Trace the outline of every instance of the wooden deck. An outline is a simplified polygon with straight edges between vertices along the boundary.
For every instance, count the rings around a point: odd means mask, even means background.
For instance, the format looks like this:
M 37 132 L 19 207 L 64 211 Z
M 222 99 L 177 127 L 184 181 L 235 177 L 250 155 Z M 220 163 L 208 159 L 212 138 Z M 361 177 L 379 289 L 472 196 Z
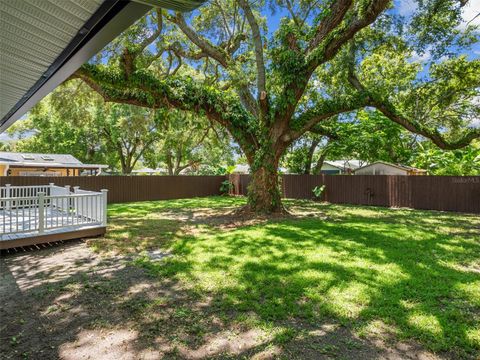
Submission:
M 107 228 L 99 222 L 93 221 L 90 223 L 86 223 L 86 218 L 82 216 L 75 216 L 70 213 L 68 213 L 53 209 L 46 209 L 45 218 L 45 230 L 40 235 L 39 231 L 34 229 L 38 228 L 38 216 L 34 216 L 37 209 L 33 208 L 24 210 L 20 213 L 7 210 L 0 210 L 0 250 L 16 247 L 32 245 L 55 241 L 75 239 L 103 235 Z
M 0 235 L 0 250 L 3 250 L 13 248 L 47 243 L 64 240 L 68 240 L 99 236 L 104 235 L 106 231 L 106 227 L 101 225 L 95 226 L 81 226 L 77 229 L 57 229 L 46 231 L 42 234 L 26 233 L 18 234 L 19 236 L 14 238 L 12 237 L 7 238 L 7 235 Z

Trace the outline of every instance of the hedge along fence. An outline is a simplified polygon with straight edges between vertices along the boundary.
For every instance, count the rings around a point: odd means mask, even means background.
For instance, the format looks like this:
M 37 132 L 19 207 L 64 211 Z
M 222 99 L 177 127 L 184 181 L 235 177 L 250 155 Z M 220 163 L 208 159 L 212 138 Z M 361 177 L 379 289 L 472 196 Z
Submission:
M 306 199 L 312 199 L 313 195 L 312 191 L 315 186 L 326 185 L 322 198 L 330 203 L 368 205 L 388 207 L 407 207 L 411 208 L 474 213 L 480 213 L 480 176 L 463 177 L 459 176 L 412 176 L 368 175 L 283 175 L 281 181 L 282 194 L 285 198 Z M 250 176 L 233 174 L 228 177 L 233 184 L 232 195 L 247 195 Z
M 120 203 L 138 201 L 161 200 L 170 199 L 200 197 L 219 195 L 221 183 L 225 180 L 225 176 L 116 176 L 76 177 L 22 177 L 0 177 L 0 186 L 7 184 L 21 186 L 42 185 L 52 183 L 56 185 L 63 186 L 67 185 L 80 187 L 80 189 L 87 190 L 98 191 L 102 189 L 108 189 L 108 194 L 107 198 L 109 203 Z
M 322 199 L 332 203 L 339 203 L 393 207 L 402 207 L 476 213 L 480 213 L 480 176 L 462 177 L 438 176 L 404 176 L 370 175 L 283 175 L 281 183 L 283 196 L 287 198 L 309 199 L 313 197 L 312 189 L 316 186 L 326 185 Z M 7 184 L 28 186 L 49 184 L 78 186 L 82 189 L 97 191 L 108 188 L 108 203 L 115 203 L 183 198 L 202 197 L 219 195 L 221 183 L 225 180 L 225 176 L 98 176 L 96 177 L 0 177 L 0 186 Z M 234 185 L 231 195 L 246 195 L 250 176 L 234 174 L 227 176 Z

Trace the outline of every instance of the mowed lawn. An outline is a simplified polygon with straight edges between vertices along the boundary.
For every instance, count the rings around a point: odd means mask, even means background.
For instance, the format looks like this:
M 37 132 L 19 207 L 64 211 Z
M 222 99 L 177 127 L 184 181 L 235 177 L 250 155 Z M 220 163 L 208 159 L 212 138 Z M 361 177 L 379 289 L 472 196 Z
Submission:
M 245 203 L 243 198 L 214 197 L 178 200 L 109 205 L 109 232 L 106 239 L 92 240 L 89 244 L 98 253 L 141 254 L 132 259 L 134 266 L 145 269 L 154 281 L 171 283 L 180 295 L 164 296 L 132 305 L 143 320 L 136 323 L 158 333 L 165 331 L 177 342 L 201 341 L 213 331 L 214 318 L 219 320 L 220 328 L 226 324 L 236 324 L 244 333 L 250 331 L 262 333 L 263 341 L 288 358 L 303 351 L 340 357 L 347 351 L 353 353 L 363 345 L 354 339 L 379 339 L 385 346 L 405 342 L 451 358 L 476 358 L 480 353 L 480 220 L 478 216 L 441 212 L 321 204 L 308 201 L 287 201 L 286 205 L 295 216 L 290 218 L 252 221 L 236 220 L 222 215 Z M 314 339 L 324 324 L 342 329 L 331 342 L 317 344 Z M 168 310 L 174 312 L 175 326 L 168 320 L 159 314 Z M 151 256 L 161 250 L 165 257 Z

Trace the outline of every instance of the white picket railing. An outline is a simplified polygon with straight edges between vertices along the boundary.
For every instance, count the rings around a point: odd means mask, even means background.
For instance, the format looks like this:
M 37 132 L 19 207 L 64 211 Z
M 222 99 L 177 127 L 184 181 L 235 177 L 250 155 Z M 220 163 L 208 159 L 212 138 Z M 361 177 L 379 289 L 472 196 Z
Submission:
M 51 184 L 47 186 L 31 186 L 27 187 L 7 186 L 0 188 L 0 234 L 13 234 L 29 232 L 36 232 L 40 234 L 52 229 L 63 229 L 68 230 L 87 225 L 107 226 L 107 189 L 100 192 L 94 192 L 82 190 L 75 188 L 75 192 L 70 192 L 70 186 L 60 187 Z
M 51 189 L 56 188 L 60 188 L 52 183 L 48 185 L 30 186 L 11 186 L 10 184 L 6 184 L 4 187 L 0 187 L 0 199 L 9 198 L 32 197 L 37 196 L 38 193 L 41 192 L 45 193 L 47 195 L 51 195 Z

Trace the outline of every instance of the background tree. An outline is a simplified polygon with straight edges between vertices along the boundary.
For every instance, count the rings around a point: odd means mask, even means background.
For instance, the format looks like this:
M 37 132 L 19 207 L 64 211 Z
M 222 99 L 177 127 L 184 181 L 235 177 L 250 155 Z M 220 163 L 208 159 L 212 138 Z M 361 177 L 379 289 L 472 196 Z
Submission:
M 232 154 L 228 147 L 230 139 L 223 129 L 213 126 L 208 120 L 192 113 L 177 111 L 158 110 L 124 104 L 105 104 L 102 98 L 82 82 L 73 81 L 61 86 L 36 106 L 30 113 L 27 119 L 16 123 L 8 132 L 18 138 L 14 147 L 16 151 L 56 153 L 68 153 L 87 163 L 108 163 L 112 169 L 119 169 L 124 174 L 129 174 L 141 162 L 153 167 L 166 166 L 171 174 L 177 174 L 188 166 L 215 165 L 232 162 Z M 210 171 L 215 172 L 213 166 Z
M 11 147 L 10 143 L 5 142 L 1 141 L 0 142 L 0 151 L 11 151 Z
M 101 129 L 102 135 L 108 149 L 111 153 L 116 155 L 121 167 L 122 174 L 130 174 L 145 153 L 149 148 L 154 146 L 155 142 L 159 140 L 161 136 L 159 125 L 164 119 L 153 110 L 132 106 L 120 104 L 116 104 L 106 108 L 106 113 L 100 112 L 96 120 L 96 126 Z
M 285 156 L 283 163 L 292 173 L 319 174 L 325 159 L 334 160 L 342 159 L 346 160 L 357 159 L 365 162 L 384 161 L 409 165 L 413 160 L 414 153 L 421 150 L 418 145 L 418 136 L 406 130 L 399 125 L 394 123 L 377 111 L 367 110 L 360 110 L 339 121 L 335 119 L 324 122 L 319 126 L 312 128 L 310 132 L 292 144 Z
M 105 106 L 103 99 L 81 82 L 70 83 L 60 87 L 32 110 L 26 120 L 19 122 L 9 131 L 22 139 L 15 143 L 15 151 L 71 154 L 86 163 L 107 163 L 113 168 L 119 166 L 123 174 L 129 174 L 144 152 L 146 147 L 150 146 L 155 139 L 156 131 L 155 125 L 154 112 L 148 109 L 120 104 L 112 104 Z
M 455 175 L 457 176 L 480 175 L 480 142 L 477 140 L 470 145 L 462 149 L 447 151 L 443 151 L 436 148 L 427 143 L 423 143 L 419 144 L 419 150 L 414 155 L 411 165 L 427 170 L 430 175 Z
M 386 117 L 411 132 L 429 139 L 441 149 L 462 148 L 480 136 L 480 129 L 471 127 L 472 120 L 480 115 L 479 105 L 471 100 L 478 96 L 480 61 L 458 56 L 458 49 L 466 48 L 479 39 L 473 28 L 460 29 L 462 7 L 466 1 L 421 0 L 411 20 L 399 21 L 399 16 L 388 0 L 297 1 L 294 5 L 291 1 L 250 2 L 246 0 L 226 0 L 212 2 L 189 15 L 154 10 L 116 40 L 96 59 L 81 67 L 71 78 L 81 78 L 107 101 L 135 105 L 153 109 L 174 108 L 203 115 L 226 128 L 242 149 L 253 172 L 248 203 L 254 212 L 282 212 L 277 173 L 280 159 L 291 144 L 319 124 L 342 114 L 366 108 L 374 108 Z M 269 31 L 265 14 L 272 8 L 283 15 L 277 31 Z M 430 51 L 433 61 L 426 66 L 409 60 L 414 53 L 421 54 Z
M 161 129 L 161 139 L 155 142 L 144 154 L 144 163 L 148 166 L 154 168 L 160 168 L 165 167 L 170 175 L 179 175 L 183 170 L 188 169 L 190 173 L 215 173 L 217 168 L 222 165 L 231 165 L 233 158 L 232 150 L 229 145 L 230 137 L 226 134 L 222 128 L 215 127 L 204 118 L 195 114 L 174 110 L 165 115 L 166 119 L 162 122 Z
M 96 94 L 92 97 L 91 91 L 82 91 L 82 87 L 87 90 L 85 86 L 81 83 L 70 82 L 69 84 L 61 86 L 31 110 L 27 119 L 19 121 L 7 131 L 18 140 L 14 143 L 14 151 L 26 152 L 72 154 L 84 163 L 107 163 L 114 166 L 115 160 L 109 159 L 105 146 L 101 138 L 101 130 L 94 126 L 97 109 L 91 101 L 99 98 Z M 98 111 L 103 111 L 103 107 L 98 105 Z

